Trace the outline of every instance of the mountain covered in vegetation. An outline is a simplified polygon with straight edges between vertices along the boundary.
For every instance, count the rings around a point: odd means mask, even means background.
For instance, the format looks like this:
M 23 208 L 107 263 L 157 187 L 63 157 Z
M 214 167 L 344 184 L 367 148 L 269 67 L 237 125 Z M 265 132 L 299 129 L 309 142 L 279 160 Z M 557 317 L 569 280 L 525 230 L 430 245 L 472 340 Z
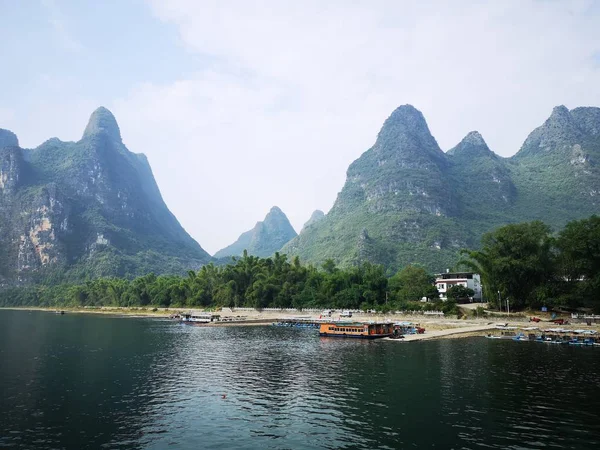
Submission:
M 81 139 L 77 142 L 64 142 L 54 137 L 33 150 L 20 148 L 16 135 L 6 130 L 0 130 L 0 255 L 0 286 L 40 281 L 52 282 L 108 276 L 130 276 L 148 273 L 175 273 L 200 266 L 210 260 L 210 256 L 190 237 L 164 203 L 145 155 L 130 152 L 123 143 L 118 125 L 111 112 L 102 107 L 93 112 Z
M 587 217 L 599 211 L 600 179 L 600 108 L 585 107 L 569 110 L 563 106 L 556 107 L 547 121 L 531 133 L 519 151 L 512 158 L 502 158 L 490 150 L 482 136 L 477 132 L 471 132 L 454 148 L 444 153 L 433 137 L 421 112 L 409 104 L 396 109 L 385 122 L 373 146 L 349 166 L 346 181 L 331 211 L 321 220 L 303 229 L 299 236 L 287 244 L 282 251 L 319 265 L 330 258 L 343 265 L 352 265 L 367 261 L 383 264 L 393 271 L 412 263 L 419 263 L 434 271 L 442 271 L 458 262 L 460 249 L 478 247 L 481 236 L 499 226 L 510 223 L 542 220 L 555 230 L 562 228 L 568 221 Z
M 287 217 L 279 207 L 273 206 L 262 222 L 260 220 L 252 229 L 241 234 L 235 242 L 215 253 L 214 258 L 222 258 L 232 256 L 241 256 L 246 249 L 247 254 L 262 257 L 266 257 L 270 256 L 280 249 L 288 242 L 298 235 L 290 223 Z
M 311 216 L 308 221 L 304 224 L 302 229 L 301 232 L 312 226 L 314 224 L 319 221 L 325 217 L 325 213 L 323 211 L 319 210 L 315 210 L 311 215 Z
M 389 278 L 382 267 L 366 262 L 360 265 L 342 268 L 329 259 L 320 267 L 301 263 L 298 256 L 289 261 L 287 255 L 276 253 L 272 257 L 262 258 L 246 254 L 223 265 L 207 264 L 198 271 L 189 271 L 185 276 L 149 274 L 132 280 L 118 278 L 90 280 L 84 283 L 29 287 L 0 290 L 0 306 L 60 306 L 83 307 L 116 306 L 121 307 L 142 306 L 189 308 L 205 307 L 304 308 L 323 308 L 375 310 L 383 312 L 398 311 L 441 310 L 447 314 L 460 314 L 455 302 L 473 293 L 460 285 L 448 290 L 448 301 L 442 301 L 433 283 L 435 278 L 421 266 L 408 265 Z M 538 309 L 542 306 L 573 310 L 579 308 L 600 312 L 600 217 L 593 216 L 587 219 L 569 222 L 558 234 L 552 235 L 548 226 L 540 221 L 506 225 L 483 235 L 480 249 L 465 252 L 465 265 L 481 274 L 484 299 L 497 309 L 508 300 L 511 310 Z M 430 302 L 421 302 L 425 296 Z

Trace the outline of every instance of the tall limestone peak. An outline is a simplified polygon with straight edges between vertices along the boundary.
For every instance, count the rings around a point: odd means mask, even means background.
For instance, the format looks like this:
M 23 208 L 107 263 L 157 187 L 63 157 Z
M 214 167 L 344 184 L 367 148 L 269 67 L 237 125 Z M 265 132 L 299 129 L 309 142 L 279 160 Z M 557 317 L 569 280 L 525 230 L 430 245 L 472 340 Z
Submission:
M 466 144 L 473 145 L 482 146 L 486 146 L 487 148 L 487 145 L 481 134 L 477 131 L 471 131 L 464 137 L 462 142 Z
M 106 108 L 101 106 L 94 111 L 91 115 L 83 135 L 83 138 L 90 137 L 99 134 L 104 133 L 117 142 L 122 142 L 119 126 L 112 112 Z
M 570 112 L 566 106 L 562 105 L 559 105 L 554 107 L 550 117 L 549 117 L 548 121 L 558 125 L 563 124 L 571 120 Z
M 586 132 L 580 128 L 570 111 L 563 105 L 553 107 L 552 113 L 542 126 L 538 127 L 528 136 L 520 150 L 515 156 L 516 159 L 533 156 L 551 153 L 568 151 L 567 149 L 576 144 L 580 144 Z
M 482 135 L 477 131 L 471 131 L 466 135 L 460 143 L 460 144 L 465 145 L 483 147 L 483 146 L 487 147 L 487 144 L 484 139 Z
M 265 217 L 263 221 L 257 223 L 253 229 L 242 233 L 238 239 L 232 244 L 218 251 L 213 257 L 219 258 L 242 255 L 245 249 L 251 255 L 263 257 L 267 257 L 280 250 L 284 245 L 297 236 L 297 234 L 290 223 L 287 217 L 279 207 L 274 206 Z
M 492 153 L 482 136 L 478 131 L 471 131 L 464 137 L 458 145 L 448 151 L 447 154 L 457 157 L 468 157 L 487 156 L 492 155 Z
M 386 119 L 378 135 L 373 151 L 383 156 L 394 156 L 404 158 L 413 158 L 432 157 L 443 158 L 443 153 L 439 147 L 435 139 L 431 134 L 426 121 L 422 113 L 411 105 L 406 104 L 399 107 Z
M 285 215 L 281 209 L 277 206 L 273 206 L 265 218 L 275 218 L 283 216 L 285 217 Z
M 395 125 L 401 127 L 403 126 L 410 130 L 425 130 L 429 131 L 427 124 L 423 115 L 420 111 L 410 104 L 405 104 L 396 108 L 385 122 L 383 127 L 384 131 L 388 127 Z
M 274 230 L 279 230 L 284 231 L 289 234 L 296 234 L 287 217 L 281 209 L 277 206 L 273 206 L 265 217 L 263 221 L 263 225 L 271 228 Z
M 600 172 L 597 168 L 597 163 L 600 159 L 600 108 L 588 107 L 576 108 L 570 111 L 564 106 L 556 106 L 548 119 L 528 136 L 519 152 L 510 159 L 514 182 L 517 187 L 523 187 L 519 193 L 519 203 L 525 206 L 518 216 L 542 220 L 557 228 L 563 226 L 568 220 L 579 219 L 587 215 L 596 214 L 600 205 Z M 549 208 L 553 208 L 553 214 L 548 213 Z
M 448 172 L 453 180 L 452 185 L 454 186 L 462 214 L 476 215 L 483 216 L 508 207 L 515 201 L 516 191 L 505 159 L 500 157 L 490 150 L 487 144 L 479 132 L 473 131 L 465 136 L 458 145 L 448 151 L 451 163 Z
M 390 273 L 410 263 L 422 263 L 432 271 L 440 271 L 455 264 L 459 259 L 460 248 L 477 248 L 483 234 L 505 224 L 523 221 L 542 220 L 557 230 L 570 220 L 586 217 L 597 212 L 600 205 L 600 172 L 596 163 L 600 160 L 600 108 L 577 108 L 570 111 L 564 106 L 557 107 L 543 124 L 532 132 L 516 157 L 503 158 L 492 152 L 479 132 L 471 132 L 453 149 L 446 154 L 440 151 L 421 114 L 411 106 L 405 105 L 394 111 L 384 124 L 373 147 L 350 165 L 344 186 L 326 219 L 304 228 L 299 236 L 285 246 L 283 251 L 317 265 L 330 258 L 343 265 L 352 265 L 366 260 L 386 265 Z
M 0 128 L 0 148 L 9 147 L 18 147 L 19 145 L 18 139 L 16 135 L 12 132 L 8 130 Z
M 0 266 L 0 278 L 9 283 L 32 282 L 50 276 L 56 280 L 68 279 L 72 281 L 87 277 L 112 276 L 133 276 L 148 273 L 182 273 L 208 262 L 211 258 L 183 228 L 165 204 L 146 158 L 131 152 L 121 142 L 119 129 L 112 114 L 106 108 L 100 108 L 92 114 L 83 139 L 77 142 L 63 142 L 57 139 L 48 140 L 38 147 L 30 150 L 6 147 L 0 149 L 0 254 L 5 255 Z M 2 133 L 9 143 L 16 142 L 10 134 Z
M 403 105 L 394 110 L 384 123 L 373 146 L 352 163 L 348 169 L 345 183 L 326 219 L 304 229 L 299 237 L 288 244 L 283 251 L 318 264 L 331 257 L 342 264 L 355 264 L 367 260 L 388 265 L 394 265 L 418 261 L 420 252 L 429 252 L 428 247 L 436 245 L 445 249 L 450 246 L 463 246 L 465 240 L 450 235 L 457 235 L 452 219 L 457 213 L 456 189 L 448 172 L 450 164 L 448 156 L 442 151 L 431 133 L 422 113 L 411 105 Z M 406 259 L 397 258 L 401 248 L 407 250 Z M 450 253 L 446 251 L 445 255 L 437 254 L 437 260 L 441 262 Z
M 318 222 L 325 217 L 325 213 L 323 211 L 319 210 L 315 210 L 311 215 L 311 216 L 308 221 L 304 224 L 302 230 L 304 230 L 308 227 Z
M 431 134 L 422 113 L 410 105 L 403 105 L 396 109 L 384 123 L 374 145 L 351 164 L 347 172 L 347 180 L 331 211 L 334 215 L 341 211 L 355 208 L 358 202 L 367 208 L 370 214 L 409 212 L 423 212 L 429 214 L 450 215 L 453 210 L 452 190 L 443 174 L 448 163 L 446 155 L 439 147 L 435 139 Z

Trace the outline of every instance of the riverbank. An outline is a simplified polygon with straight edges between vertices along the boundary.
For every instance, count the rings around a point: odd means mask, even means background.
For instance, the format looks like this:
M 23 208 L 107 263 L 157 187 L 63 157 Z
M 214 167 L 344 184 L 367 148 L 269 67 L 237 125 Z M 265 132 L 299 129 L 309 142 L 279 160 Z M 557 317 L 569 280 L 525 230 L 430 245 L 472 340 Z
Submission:
M 144 317 L 167 318 L 176 313 L 175 310 L 171 310 L 164 308 L 138 308 L 134 307 L 130 308 L 122 307 L 100 307 L 96 308 L 76 307 L 61 307 L 57 308 L 45 307 L 2 307 L 0 309 L 26 311 L 43 311 L 53 313 L 57 311 L 64 311 L 65 313 L 86 314 L 95 314 L 114 315 L 132 317 Z
M 487 324 L 485 325 L 479 325 L 450 328 L 430 331 L 422 334 L 405 335 L 404 339 L 389 339 L 398 342 L 409 342 L 427 340 L 433 339 L 452 338 L 485 335 L 487 331 L 495 329 L 497 324 Z
M 428 316 L 416 314 L 391 314 L 355 313 L 350 320 L 359 322 L 382 321 L 406 321 L 418 324 L 427 330 L 424 334 L 416 335 L 408 335 L 403 339 L 395 340 L 399 342 L 408 342 L 435 339 L 450 339 L 477 336 L 484 336 L 501 324 L 522 328 L 531 325 L 523 315 L 516 315 L 511 317 L 501 316 L 482 318 L 459 319 L 447 317 Z M 274 311 L 242 310 L 224 308 L 214 314 L 219 314 L 225 320 L 204 325 L 212 327 L 253 326 L 267 326 L 276 321 L 296 318 L 311 319 L 324 318 L 319 314 L 314 312 L 292 311 L 286 310 Z M 147 318 L 168 319 L 172 316 L 184 313 L 190 309 L 178 308 L 108 307 L 89 308 L 67 308 L 27 307 L 9 307 L 1 309 L 7 309 L 27 311 L 45 311 L 51 313 L 58 311 L 64 311 L 68 314 L 98 314 L 137 318 L 143 317 Z M 593 329 L 600 332 L 600 326 L 594 325 L 590 327 L 579 323 L 565 326 L 562 328 L 573 329 L 580 328 Z M 542 328 L 556 327 L 553 323 L 543 322 L 536 325 Z M 331 319 L 335 320 L 339 319 L 339 314 L 334 313 Z

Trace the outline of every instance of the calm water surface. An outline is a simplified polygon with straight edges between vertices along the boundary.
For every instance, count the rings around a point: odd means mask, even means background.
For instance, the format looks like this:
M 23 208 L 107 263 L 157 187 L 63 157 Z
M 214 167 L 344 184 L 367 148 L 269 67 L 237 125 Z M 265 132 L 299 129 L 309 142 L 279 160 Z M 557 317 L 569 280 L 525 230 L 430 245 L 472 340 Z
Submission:
M 0 310 L 0 448 L 124 448 L 305 449 L 490 448 L 536 449 L 541 448 L 600 448 L 600 348 L 578 348 L 475 338 L 416 343 L 322 339 L 314 331 L 271 327 L 207 328 L 185 326 L 159 320 Z

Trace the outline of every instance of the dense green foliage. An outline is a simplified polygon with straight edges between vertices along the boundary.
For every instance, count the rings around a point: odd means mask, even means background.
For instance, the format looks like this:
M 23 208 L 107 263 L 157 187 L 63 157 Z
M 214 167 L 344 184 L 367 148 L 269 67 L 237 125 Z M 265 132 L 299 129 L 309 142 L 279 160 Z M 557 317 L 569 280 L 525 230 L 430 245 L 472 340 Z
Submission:
M 585 307 L 600 311 L 600 217 L 594 215 L 588 219 L 570 222 L 556 237 L 552 235 L 548 226 L 539 221 L 505 226 L 483 236 L 481 250 L 464 251 L 468 258 L 462 262 L 481 274 L 485 298 L 498 306 L 498 301 L 508 299 L 513 308 L 520 309 L 525 307 L 536 308 L 543 306 L 572 308 Z
M 338 268 L 332 260 L 325 261 L 321 269 L 301 265 L 298 258 L 290 262 L 285 255 L 276 254 L 270 258 L 259 258 L 245 253 L 241 258 L 235 258 L 226 266 L 205 265 L 198 271 L 189 271 L 187 276 L 158 276 L 151 274 L 131 280 L 119 278 L 104 278 L 87 281 L 83 284 L 69 284 L 5 290 L 0 293 L 0 306 L 18 305 L 63 306 L 141 306 L 207 308 L 214 307 L 247 307 L 260 308 L 273 307 L 361 309 L 368 310 L 440 308 L 439 302 L 423 304 L 418 302 L 422 297 L 428 296 L 437 300 L 438 292 L 432 285 L 432 277 L 422 268 L 408 266 L 389 280 L 385 275 L 383 267 L 367 263 L 344 270 Z
M 431 274 L 423 266 L 407 265 L 388 279 L 383 266 L 366 262 L 342 269 L 330 258 L 319 267 L 302 265 L 297 256 L 290 262 L 286 255 L 275 253 L 274 257 L 262 258 L 245 253 L 241 258 L 232 258 L 228 264 L 220 266 L 209 264 L 184 276 L 151 274 L 131 280 L 120 278 L 106 278 L 92 279 L 82 284 L 40 285 L 36 287 L 0 291 L 0 306 L 32 305 L 49 306 L 140 306 L 206 308 L 220 307 L 287 308 L 320 308 L 394 310 L 440 309 L 448 313 L 455 312 L 456 303 L 473 295 L 472 289 L 455 286 L 448 291 L 448 301 L 441 302 Z M 485 300 L 498 307 L 498 300 L 509 301 L 512 310 L 544 306 L 574 308 L 583 307 L 600 310 L 600 217 L 593 216 L 588 219 L 570 222 L 558 235 L 552 235 L 549 227 L 540 221 L 504 226 L 484 235 L 480 250 L 464 250 L 465 259 L 461 263 L 481 274 Z M 420 302 L 425 297 L 429 302 Z
M 435 278 L 423 268 L 417 266 L 409 265 L 390 278 L 389 283 L 389 288 L 393 295 L 392 299 L 401 304 L 412 300 L 426 298 L 430 300 L 438 300 L 439 294 L 434 284 Z
M 453 285 L 446 293 L 447 298 L 457 302 L 462 301 L 467 301 L 472 298 L 475 293 L 473 289 L 464 286 L 459 284 L 457 285 Z

